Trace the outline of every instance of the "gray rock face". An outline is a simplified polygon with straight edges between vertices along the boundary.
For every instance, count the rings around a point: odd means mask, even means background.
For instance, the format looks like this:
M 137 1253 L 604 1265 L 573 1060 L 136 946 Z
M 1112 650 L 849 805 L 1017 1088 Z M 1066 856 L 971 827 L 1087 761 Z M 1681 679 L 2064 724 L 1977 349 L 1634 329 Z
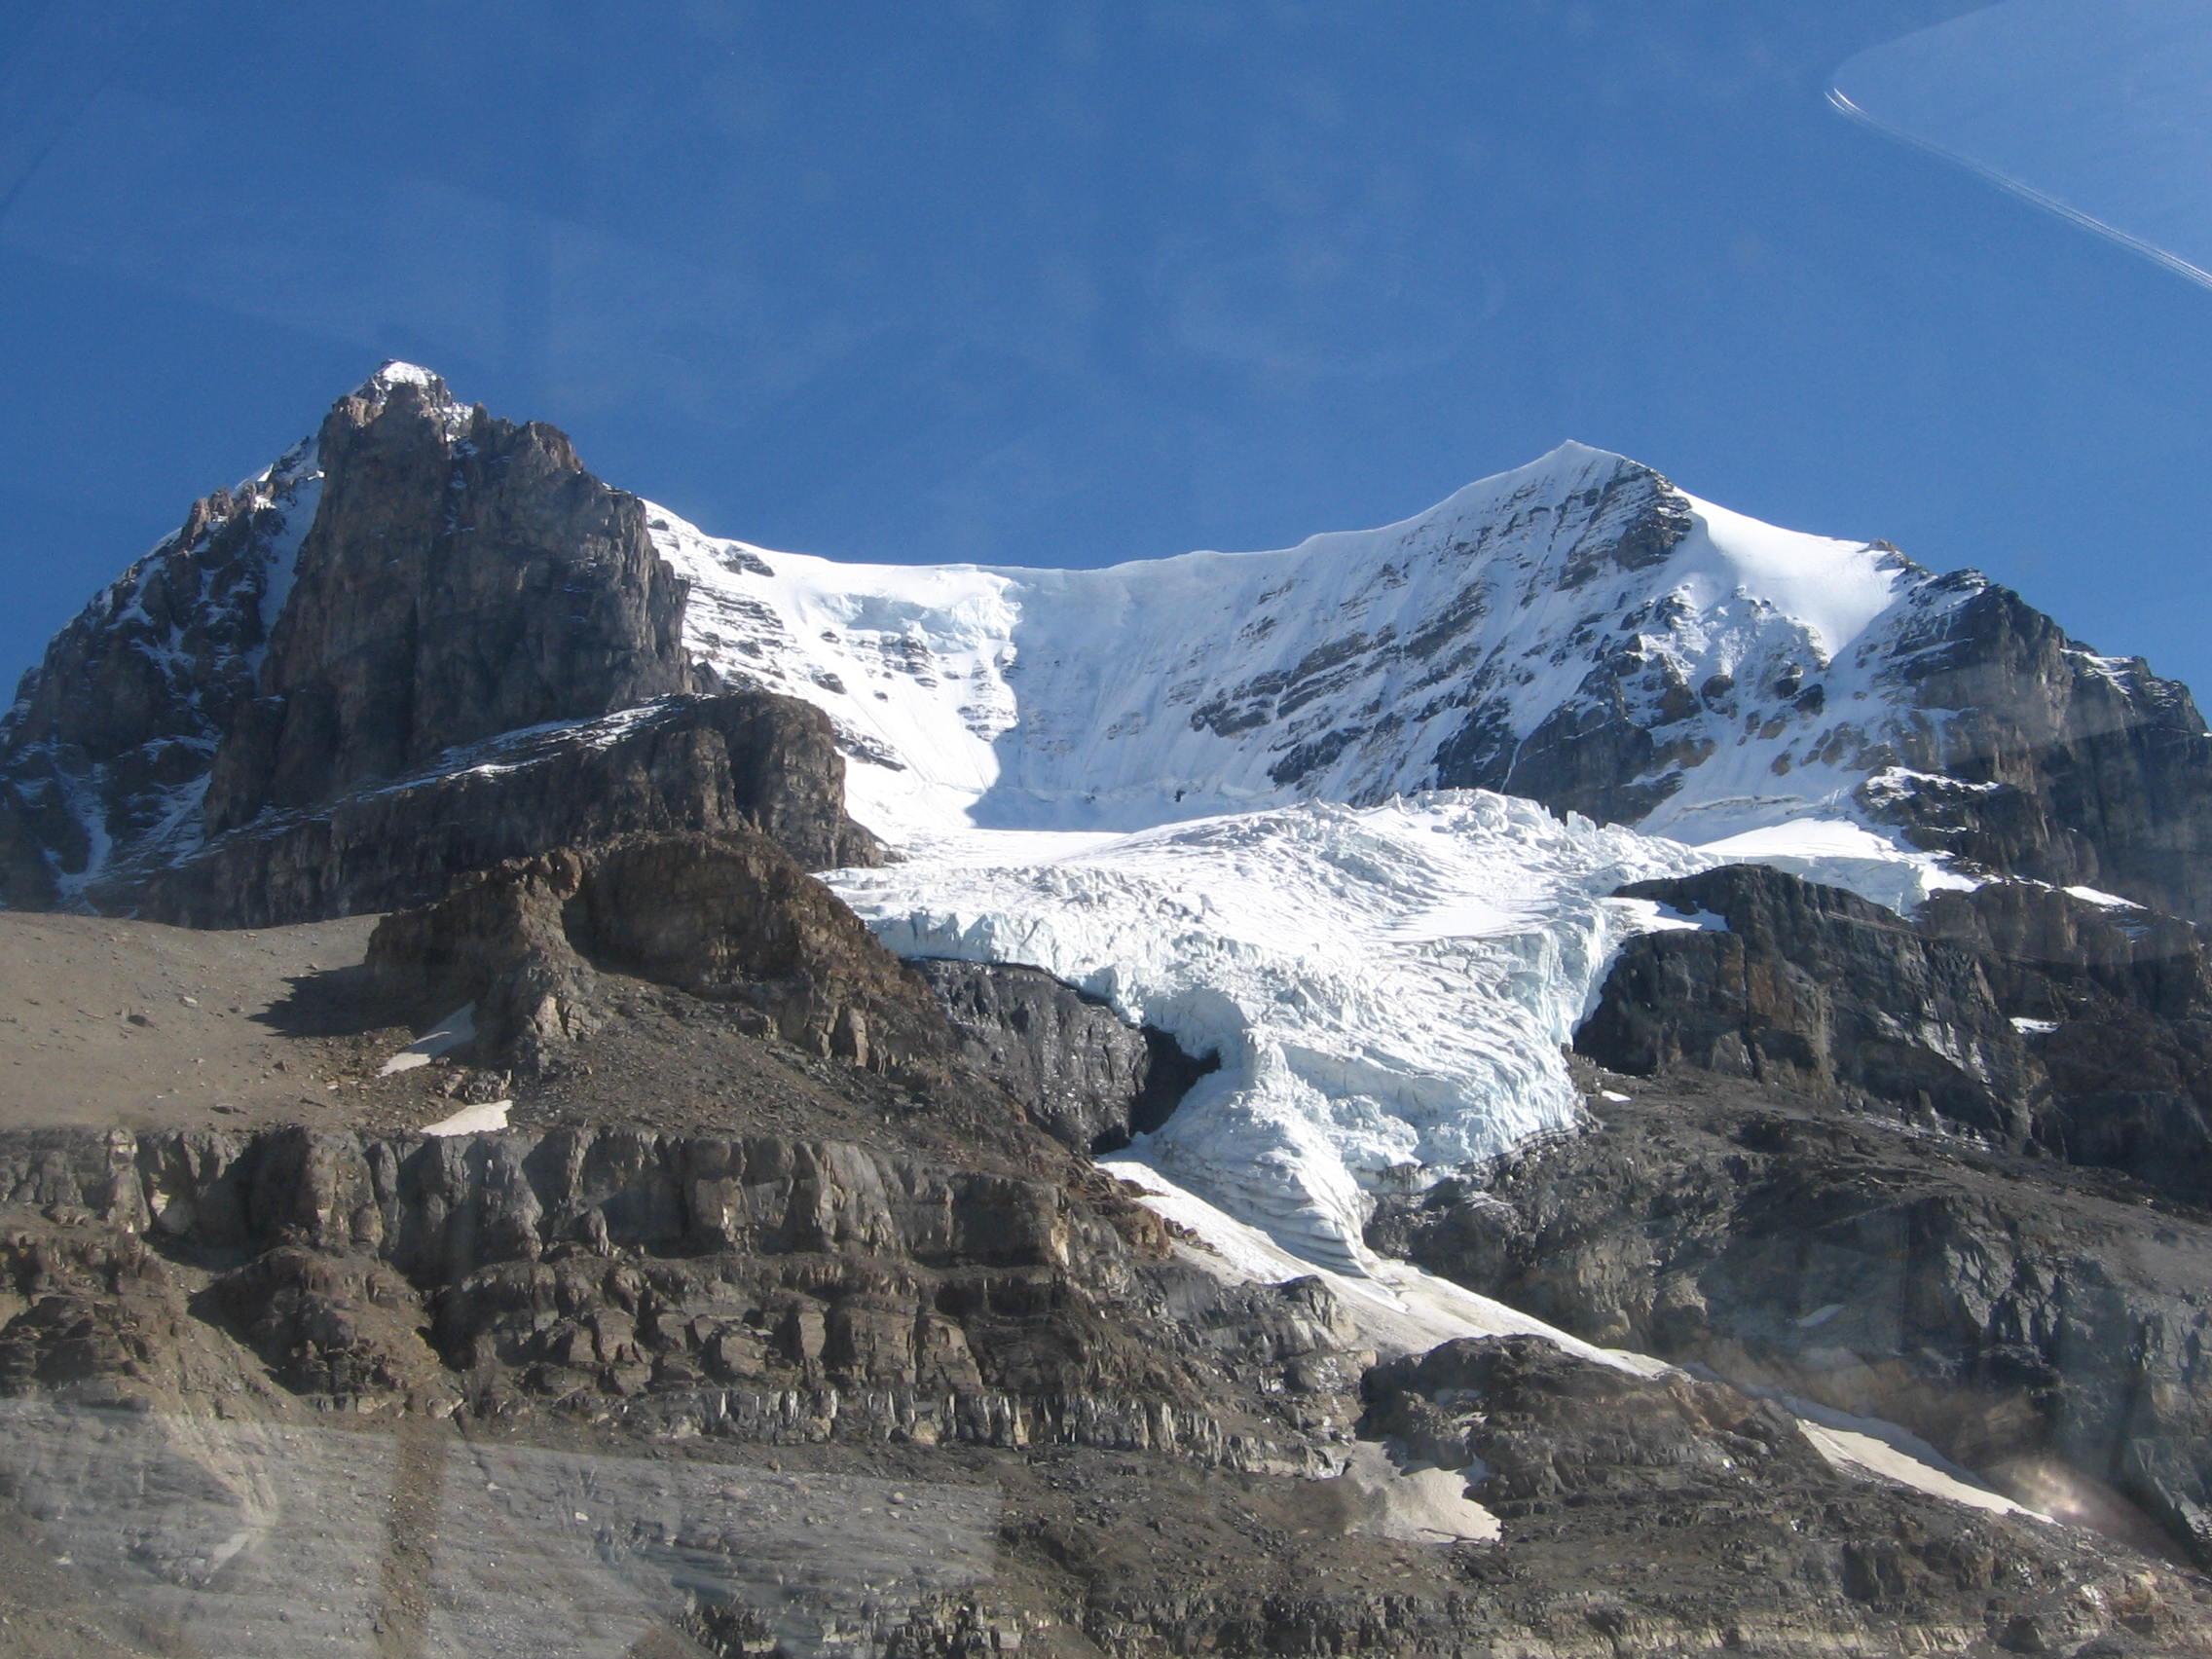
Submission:
M 1617 1071 L 1644 1076 L 1677 1063 L 1751 1079 L 1841 1104 L 1876 1103 L 1942 1118 L 2007 1144 L 2022 1145 L 2030 1134 L 2037 1079 L 2019 1035 L 2000 1010 L 1974 953 L 1955 943 L 1924 938 L 1892 912 L 1846 893 L 1756 866 L 1738 864 L 1683 878 L 1631 884 L 1621 896 L 1654 900 L 1682 914 L 1719 917 L 1726 927 L 1672 930 L 1641 936 L 1623 949 L 1608 978 L 1601 1005 L 1576 1035 L 1577 1051 Z
M 2003 588 L 1984 585 L 1898 639 L 1891 672 L 1927 718 L 1894 735 L 1900 764 L 1955 782 L 1861 796 L 1874 811 L 1907 828 L 1916 842 L 2000 870 L 2062 885 L 2083 884 L 2121 894 L 2161 911 L 2201 922 L 2212 918 L 2212 740 L 2187 687 L 2155 676 L 2141 659 L 2105 658 L 2067 639 L 2055 623 Z M 1936 581 L 1966 586 L 1961 576 Z
M 2212 1233 L 2194 1211 L 2144 1205 L 2142 1192 L 1933 1136 L 1906 1136 L 1745 1083 L 1685 1077 L 1636 1088 L 1633 1100 L 1598 1104 L 1600 1130 L 1507 1161 L 1481 1188 L 1449 1184 L 1420 1199 L 1385 1204 L 1370 1240 L 1592 1339 L 1706 1364 L 1733 1382 L 1770 1384 L 1843 1411 L 1905 1424 L 1968 1466 L 2007 1482 L 2022 1499 L 2092 1516 L 2140 1509 L 2203 1562 L 2212 1559 L 2212 1376 L 2203 1359 L 2212 1337 Z
M 1911 923 L 1840 892 L 1757 866 L 1730 866 L 1623 890 L 1726 925 L 1645 936 L 1625 947 L 1575 1048 L 1603 1065 L 1651 1081 L 1633 1099 L 1598 1106 L 1604 1129 L 1509 1160 L 1483 1189 L 1449 1186 L 1413 1204 L 1386 1204 L 1374 1235 L 1434 1269 L 1593 1338 L 1710 1364 L 1733 1380 L 1774 1383 L 1844 1410 L 1906 1423 L 1974 1468 L 2012 1468 L 2028 1500 L 2112 1489 L 2212 1562 L 2211 1298 L 2212 1116 L 2203 1097 L 2212 976 L 2201 936 L 2189 924 L 2020 882 L 1942 894 Z
M 1153 1446 L 1233 1462 L 1247 1456 L 1203 1407 L 1209 1387 L 1127 1299 L 1140 1262 L 1161 1250 L 1157 1225 L 1119 1199 L 1104 1206 L 1049 1181 L 935 1167 L 859 1147 L 760 1138 L 706 1139 L 614 1130 L 374 1141 L 297 1129 L 253 1136 L 191 1133 L 121 1139 L 69 1131 L 20 1137 L 0 1146 L 0 1206 L 33 1205 L 124 1230 L 111 1238 L 148 1282 L 139 1306 L 100 1307 L 96 1268 L 85 1283 L 55 1261 L 41 1300 L 0 1331 L 0 1391 L 42 1392 L 93 1377 L 162 1386 L 160 1319 L 146 1316 L 168 1276 L 132 1235 L 145 1234 L 187 1259 L 242 1260 L 203 1300 L 291 1389 L 343 1402 L 409 1392 L 426 1406 L 468 1382 L 479 1400 L 553 1401 L 581 1389 L 639 1402 L 639 1427 L 768 1440 L 921 1439 Z M 1066 1320 L 1090 1340 L 1063 1345 L 1033 1341 L 1027 1319 Z
M 455 406 L 441 382 L 377 381 L 333 408 L 316 442 L 325 477 L 320 505 L 300 551 L 297 576 L 259 676 L 260 696 L 227 733 L 210 773 L 204 822 L 212 834 L 244 825 L 264 809 L 317 806 L 365 779 L 398 779 L 421 771 L 444 751 L 531 725 L 589 718 L 699 685 L 681 645 L 682 585 L 652 550 L 641 503 L 585 473 L 567 438 L 544 424 L 517 425 Z
M 183 527 L 59 635 L 0 728 L 0 904 L 75 905 L 207 926 L 262 926 L 427 902 L 463 871 L 544 848 L 641 830 L 759 828 L 815 867 L 876 861 L 881 850 L 842 813 L 842 761 L 819 712 L 761 693 L 722 693 L 682 649 L 682 586 L 654 552 L 641 502 L 587 474 L 561 433 L 460 408 L 437 380 L 390 370 L 337 403 L 316 437 L 261 478 L 197 504 Z
M 151 876 L 94 884 L 89 894 L 102 907 L 133 906 L 148 917 L 198 926 L 263 926 L 422 904 L 442 896 L 457 876 L 508 859 L 633 832 L 759 830 L 812 868 L 876 864 L 882 849 L 843 811 L 843 767 L 825 717 L 805 704 L 757 692 L 669 699 L 608 719 L 536 731 L 476 748 L 414 778 L 362 789 L 313 809 L 267 813 Z
M 2079 1163 L 2124 1170 L 2154 1187 L 2199 1205 L 2212 1198 L 2212 963 L 2196 928 L 2139 909 L 2105 907 L 2046 887 L 2008 882 L 1940 895 L 1911 923 L 1848 894 L 1756 866 L 1727 866 L 1687 878 L 1634 884 L 1622 893 L 1725 921 L 1725 928 L 1660 932 L 1635 940 L 1619 955 L 1598 1009 L 1575 1036 L 1576 1050 L 1613 1070 L 1648 1077 L 1677 1066 L 1753 1080 L 1800 1098 L 1895 1113 L 1923 1125 L 1951 1124 L 2011 1149 L 2031 1148 Z
M 1726 926 L 1647 936 L 1625 947 L 1576 1049 L 1605 1066 L 1649 1080 L 1628 1098 L 1596 1105 L 1601 1130 L 1509 1159 L 1485 1181 L 1383 1205 L 1371 1240 L 1594 1340 L 1635 1346 L 1912 1427 L 1972 1467 L 2012 1471 L 2027 1500 L 2134 1504 L 2206 1562 L 2212 1555 L 2212 1372 L 2202 1361 L 2212 1335 L 2212 1231 L 2203 1208 L 2212 1161 L 2203 1088 L 2208 970 L 2202 939 L 2188 924 L 2016 882 L 1942 896 L 1915 922 L 1767 868 L 1732 866 L 1625 890 Z
M 1088 997 L 1041 970 L 1020 966 L 938 960 L 913 963 L 946 1011 L 964 1059 L 997 1081 L 1024 1107 L 1032 1122 L 1075 1152 L 1105 1153 L 1127 1146 L 1133 1135 L 1160 1128 L 1196 1079 L 1219 1067 L 1218 1055 L 1193 1059 L 1162 1030 L 1129 1025 L 1103 1003 Z

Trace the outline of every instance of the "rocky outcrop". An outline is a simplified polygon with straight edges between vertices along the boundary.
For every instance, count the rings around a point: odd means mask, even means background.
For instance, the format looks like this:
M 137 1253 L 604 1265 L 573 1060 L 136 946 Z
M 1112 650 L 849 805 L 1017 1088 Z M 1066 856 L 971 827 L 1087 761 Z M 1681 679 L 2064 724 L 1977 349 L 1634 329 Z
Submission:
M 386 917 L 371 938 L 366 966 L 396 993 L 419 998 L 424 1011 L 475 1004 L 479 1053 L 488 1061 L 537 1072 L 603 1021 L 602 977 L 625 976 L 760 1010 L 763 1028 L 804 1051 L 878 1070 L 949 1059 L 951 1032 L 923 980 L 883 947 L 842 903 L 766 837 L 740 828 L 714 834 L 639 834 L 501 864 L 465 880 L 437 904 Z
M 1918 844 L 1957 855 L 1993 869 L 2062 885 L 2083 884 L 2119 894 L 2172 915 L 2212 921 L 2212 738 L 2186 686 L 2155 676 L 2143 660 L 2100 657 L 2009 591 L 1964 577 L 1944 577 L 1966 597 L 1899 635 L 1885 672 L 1925 715 L 1893 734 L 1898 765 L 1931 777 L 1913 788 L 1862 790 L 1861 798 L 1876 815 L 1903 826 Z
M 1686 1600 L 1711 1579 L 1698 1543 L 1682 1549 L 1674 1540 L 1741 1539 L 1739 1604 L 1753 1619 L 1788 1584 L 1880 1605 L 1888 1618 L 1939 1649 L 1979 1635 L 2002 1651 L 2066 1652 L 2111 1629 L 2111 1607 L 2083 1602 L 2053 1581 L 2033 1609 L 2016 1609 L 1983 1632 L 1944 1633 L 1963 1601 L 1990 1595 L 2018 1568 L 2007 1531 L 1986 1517 L 1926 1498 L 1902 1504 L 1865 1485 L 1839 1493 L 1827 1466 L 1786 1411 L 1726 1386 L 1677 1374 L 1644 1379 L 1571 1356 L 1539 1338 L 1508 1337 L 1456 1342 L 1375 1369 L 1366 1377 L 1364 1431 L 1383 1435 L 1405 1456 L 1467 1473 L 1469 1493 L 1505 1522 L 1511 1537 L 1606 1534 L 1619 1539 L 1617 1560 L 1665 1576 Z M 1739 1638 L 1724 1646 L 1787 1652 L 1786 1642 Z M 1664 1650 L 1640 1632 L 1628 1651 Z M 1627 1636 L 1636 1616 L 1623 1606 L 1615 1615 Z
M 824 716 L 804 704 L 761 692 L 668 699 L 602 720 L 524 733 L 459 755 L 421 776 L 363 789 L 313 810 L 268 813 L 152 876 L 93 885 L 90 896 L 104 908 L 134 906 L 147 917 L 196 926 L 257 927 L 421 904 L 439 898 L 457 876 L 516 857 L 632 832 L 757 830 L 813 868 L 877 863 L 881 845 L 843 811 L 843 765 Z
M 2000 1146 L 2035 1149 L 2077 1163 L 2120 1169 L 2193 1203 L 2212 1201 L 2212 958 L 2195 927 L 2135 907 L 2096 903 L 2038 884 L 2009 882 L 1939 894 L 1911 921 L 1847 894 L 1758 866 L 1728 866 L 1684 878 L 1636 884 L 1621 890 L 1710 925 L 1646 934 L 1622 948 L 1597 1009 L 1574 1038 L 1577 1051 L 1615 1071 L 1649 1077 L 1677 1067 L 1752 1080 L 1799 1098 L 1896 1114 L 1919 1125 L 1960 1127 Z
M 1755 866 L 1625 888 L 1703 925 L 1645 936 L 1625 946 L 1575 1049 L 1642 1086 L 1593 1101 L 1602 1128 L 1507 1159 L 1496 1169 L 1382 1207 L 1370 1240 L 1592 1339 L 1707 1364 L 1734 1381 L 1773 1384 L 1838 1409 L 1903 1422 L 1972 1467 L 2009 1471 L 2021 1495 L 2095 1513 L 2136 1505 L 2207 1564 L 2212 1557 L 2212 1373 L 2201 1361 L 2212 1335 L 2212 1228 L 2202 1210 L 2212 1167 L 2203 1088 L 2212 971 L 2196 929 L 2172 919 L 2023 882 L 1940 894 L 1911 922 L 1846 895 Z
M 912 965 L 934 991 L 951 1022 L 961 1057 L 1001 1084 L 1038 1125 L 1073 1151 L 1104 1153 L 1126 1147 L 1133 1136 L 1160 1128 L 1195 1081 L 1219 1066 L 1218 1055 L 1193 1058 L 1163 1030 L 1127 1024 L 1104 1002 L 1088 996 L 1041 970 L 1017 965 L 923 960 Z
M 1909 1134 L 1753 1082 L 1682 1073 L 1593 1101 L 1597 1130 L 1513 1156 L 1476 1181 L 1446 1183 L 1419 1198 L 1386 1200 L 1370 1227 L 1370 1242 L 1597 1341 L 1704 1364 L 1734 1382 L 1776 1385 L 1839 1410 L 1905 1424 L 1968 1466 L 2009 1478 L 2018 1496 L 2083 1516 L 2137 1504 L 2206 1562 L 2212 1562 L 2212 1375 L 2202 1358 L 2212 1341 L 2212 1232 L 2199 1213 L 2146 1203 L 2142 1189 L 1937 1135 Z
M 285 1542 L 271 1523 L 368 1511 L 372 1534 L 340 1554 L 364 1588 L 311 1632 L 358 1604 L 406 1629 L 407 1582 L 468 1583 L 470 1539 L 490 1528 L 505 1559 L 576 1563 L 525 1581 L 558 1617 L 614 1564 L 708 1651 L 763 1651 L 751 1594 L 787 1633 L 826 1607 L 895 1609 L 895 1631 L 848 1618 L 838 1640 L 854 1652 L 973 1654 L 977 1641 L 1127 1654 L 1269 1650 L 1340 1655 L 1493 1648 L 1595 1658 L 1627 1650 L 1878 1651 L 1903 1627 L 1936 1651 L 2187 1651 L 2207 1611 L 2185 1579 L 2077 1534 L 1987 1517 L 1827 1468 L 1780 1412 L 1712 1382 L 1623 1377 L 1529 1339 L 1459 1343 L 1365 1373 L 1343 1306 L 1317 1281 L 1232 1288 L 1164 1252 L 1161 1229 L 1111 1190 L 949 1169 L 838 1143 L 588 1129 L 431 1141 L 289 1129 L 258 1135 L 37 1133 L 0 1138 L 0 1389 L 13 1397 L 0 1482 L 107 1573 L 101 1594 L 141 1606 L 148 1522 L 161 1522 L 164 1608 L 176 1620 L 273 1613 L 221 1593 Z M 1401 1542 L 1365 1532 L 1336 1467 L 1359 1395 L 1372 1432 L 1456 1460 L 1504 1528 L 1495 1543 Z M 901 1571 L 877 1594 L 853 1579 L 855 1554 L 909 1532 L 940 1551 L 979 1546 L 983 1569 L 919 1606 Z M 306 1408 L 345 1411 L 353 1430 L 304 1429 Z M 760 1524 L 735 1538 L 711 1524 L 733 1503 Z
M 436 378 L 385 374 L 332 408 L 316 442 L 325 477 L 319 508 L 301 547 L 293 589 L 274 629 L 254 702 L 231 725 L 209 774 L 204 822 L 210 834 L 240 827 L 264 810 L 315 807 L 367 779 L 396 780 L 420 772 L 445 751 L 527 726 L 593 718 L 663 695 L 700 688 L 681 644 L 682 586 L 653 551 L 640 501 L 592 478 L 564 435 L 537 423 L 519 426 L 457 405 Z
M 853 1145 L 597 1130 L 387 1141 L 299 1129 L 253 1135 L 190 1132 L 130 1138 L 63 1131 L 0 1139 L 0 1211 L 78 1228 L 75 1259 L 38 1226 L 0 1240 L 16 1294 L 0 1326 L 0 1389 L 73 1399 L 76 1382 L 176 1405 L 159 1355 L 196 1319 L 231 1333 L 285 1389 L 366 1410 L 461 1406 L 480 1416 L 576 1406 L 654 1434 L 708 1432 L 741 1439 L 1087 1444 L 1165 1451 L 1256 1467 L 1306 1456 L 1228 1399 L 1200 1346 L 1164 1321 L 1141 1275 L 1165 1255 L 1160 1225 L 1113 1190 L 935 1166 Z M 121 1272 L 145 1286 L 138 1299 L 102 1299 Z M 187 1309 L 181 1291 L 210 1267 L 214 1275 Z M 1329 1342 L 1326 1317 L 1301 1345 Z M 85 1228 L 109 1230 L 92 1250 Z
M 1847 893 L 1754 865 L 1731 865 L 1685 877 L 1631 884 L 1619 896 L 1651 901 L 1709 925 L 1644 934 L 1624 947 L 1609 976 L 1599 1007 L 1576 1034 L 1576 1050 L 1613 1070 L 1646 1076 L 1677 1064 L 1751 1079 L 1839 1104 L 1878 1104 L 1952 1123 L 2007 1144 L 2023 1144 L 2030 1134 L 2036 1075 L 2017 1033 L 2000 1010 L 1975 954 L 1955 943 L 1924 937 L 1893 912 Z
M 2212 957 L 2200 929 L 2140 908 L 2086 902 L 2070 894 L 2028 883 L 1994 883 L 1970 893 L 1939 893 L 1914 919 L 1922 935 L 1955 941 L 1975 953 L 1998 1005 L 2019 1029 L 2042 1079 L 2034 1143 L 2070 1162 L 2121 1170 L 2153 1187 L 2212 1207 Z

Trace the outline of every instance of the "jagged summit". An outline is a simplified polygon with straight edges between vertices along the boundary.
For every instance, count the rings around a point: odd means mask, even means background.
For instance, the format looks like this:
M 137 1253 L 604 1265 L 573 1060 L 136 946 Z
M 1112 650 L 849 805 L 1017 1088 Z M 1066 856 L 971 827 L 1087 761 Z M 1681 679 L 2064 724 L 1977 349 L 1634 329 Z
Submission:
M 444 391 L 448 386 L 442 376 L 430 369 L 395 358 L 387 358 L 357 391 L 356 395 L 401 384 L 411 384 Z

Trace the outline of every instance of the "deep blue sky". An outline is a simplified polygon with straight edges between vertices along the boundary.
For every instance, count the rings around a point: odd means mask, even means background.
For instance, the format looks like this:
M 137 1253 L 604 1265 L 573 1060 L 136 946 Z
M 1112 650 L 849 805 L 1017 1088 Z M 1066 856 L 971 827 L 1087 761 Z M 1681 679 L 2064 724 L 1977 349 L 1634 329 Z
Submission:
M 13 601 L 0 617 L 0 674 L 11 680 L 88 595 L 175 524 L 192 497 L 261 467 L 387 354 L 425 362 L 499 413 L 561 424 L 596 471 L 728 535 L 851 558 L 1090 565 L 1202 546 L 1258 547 L 1397 518 L 1569 436 L 1639 456 L 1710 499 L 1796 528 L 1892 539 L 1931 566 L 1980 565 L 2106 650 L 2139 653 L 2212 691 L 2203 498 L 2212 462 L 2212 293 L 1834 111 L 1824 94 L 1847 57 L 1969 9 L 1908 0 L 1324 3 L 647 4 L 290 4 L 33 0 L 0 13 L 0 556 Z

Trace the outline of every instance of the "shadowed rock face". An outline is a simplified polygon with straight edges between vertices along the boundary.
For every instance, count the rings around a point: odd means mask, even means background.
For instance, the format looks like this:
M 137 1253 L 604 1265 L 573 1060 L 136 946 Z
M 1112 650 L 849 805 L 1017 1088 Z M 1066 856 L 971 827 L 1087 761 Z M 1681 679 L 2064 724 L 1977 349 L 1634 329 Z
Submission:
M 2024 1500 L 2080 1514 L 2099 1501 L 2138 1507 L 2201 1563 L 2212 1556 L 2212 1378 L 2202 1358 L 2212 1341 L 2212 1242 L 2199 1213 L 2145 1202 L 2141 1188 L 1930 1135 L 1906 1135 L 1755 1084 L 1680 1072 L 1594 1106 L 1597 1130 L 1505 1161 L 1480 1186 L 1450 1181 L 1418 1199 L 1384 1201 L 1369 1241 L 1594 1340 L 1706 1365 L 1733 1382 L 1775 1385 L 1840 1410 L 1903 1424 L 1966 1465 L 2008 1483 Z
M 1152 1026 L 1132 1027 L 1106 1006 L 1036 968 L 940 960 L 914 963 L 949 1015 L 961 1056 L 1002 1084 L 1038 1125 L 1073 1151 L 1102 1153 L 1127 1146 L 1134 1135 L 1159 1129 L 1197 1079 L 1219 1067 L 1218 1055 L 1195 1060 L 1167 1034 Z
M 1624 1077 L 1593 1105 L 1600 1129 L 1510 1158 L 1481 1179 L 1382 1205 L 1370 1241 L 1593 1339 L 1711 1365 L 1732 1381 L 1775 1383 L 1836 1408 L 1904 1423 L 1973 1468 L 2020 1471 L 2023 1496 L 2117 1492 L 2197 1556 L 2212 1562 L 2212 1307 L 2203 1288 L 2212 1274 L 2212 1115 L 2205 1100 L 2212 974 L 2199 933 L 2188 924 L 2016 882 L 1941 895 L 1909 922 L 1840 892 L 1757 866 L 1731 866 L 1623 890 L 1726 925 L 1645 936 L 1624 947 L 1576 1049 Z
M 1551 1500 L 1607 1497 L 1693 1503 L 1717 1501 L 1756 1509 L 1760 1494 L 1825 1477 L 1827 1467 L 1786 1410 L 1725 1386 L 1677 1374 L 1646 1380 L 1569 1355 L 1543 1338 L 1460 1339 L 1370 1369 L 1363 1378 L 1364 1432 L 1397 1443 L 1408 1456 L 1450 1469 L 1481 1467 L 1476 1492 L 1486 1506 L 1508 1518 L 1540 1510 Z
M 2212 1204 L 2212 955 L 2193 925 L 2139 909 L 2102 906 L 2046 887 L 2010 882 L 1938 895 L 1911 922 L 1843 892 L 1756 866 L 1727 866 L 1685 878 L 1632 884 L 1622 894 L 1723 919 L 1727 927 L 1648 934 L 1623 947 L 1597 1010 L 1576 1035 L 1576 1050 L 1615 1071 L 1648 1077 L 1677 1066 L 1752 1080 L 1801 1098 L 1900 1114 L 1920 1125 L 1962 1127 L 1997 1145 L 2050 1154 L 2074 1163 L 2120 1169 L 2191 1203 Z
M 1927 718 L 1899 737 L 1900 763 L 1958 782 L 1864 799 L 1875 815 L 1901 824 L 1919 845 L 1959 855 L 1993 869 L 2063 885 L 2083 884 L 2125 895 L 2165 913 L 2212 921 L 2212 739 L 2187 686 L 2156 677 L 2143 660 L 2097 657 L 2009 590 L 1989 585 L 1956 608 L 1936 626 L 1899 637 L 1892 671 Z
M 1957 944 L 1926 938 L 1893 912 L 1849 894 L 1756 866 L 1737 864 L 1686 877 L 1631 884 L 1621 896 L 1653 900 L 1684 915 L 1718 916 L 1727 927 L 1673 930 L 1641 936 L 1624 947 L 1608 978 L 1601 1005 L 1576 1035 L 1577 1051 L 1617 1071 L 1645 1076 L 1677 1063 L 1754 1079 L 1841 1103 L 1870 1101 L 1943 1118 L 1997 1140 L 2019 1145 L 2029 1136 L 2034 1077 L 2019 1036 L 2000 1011 L 1975 954 Z

